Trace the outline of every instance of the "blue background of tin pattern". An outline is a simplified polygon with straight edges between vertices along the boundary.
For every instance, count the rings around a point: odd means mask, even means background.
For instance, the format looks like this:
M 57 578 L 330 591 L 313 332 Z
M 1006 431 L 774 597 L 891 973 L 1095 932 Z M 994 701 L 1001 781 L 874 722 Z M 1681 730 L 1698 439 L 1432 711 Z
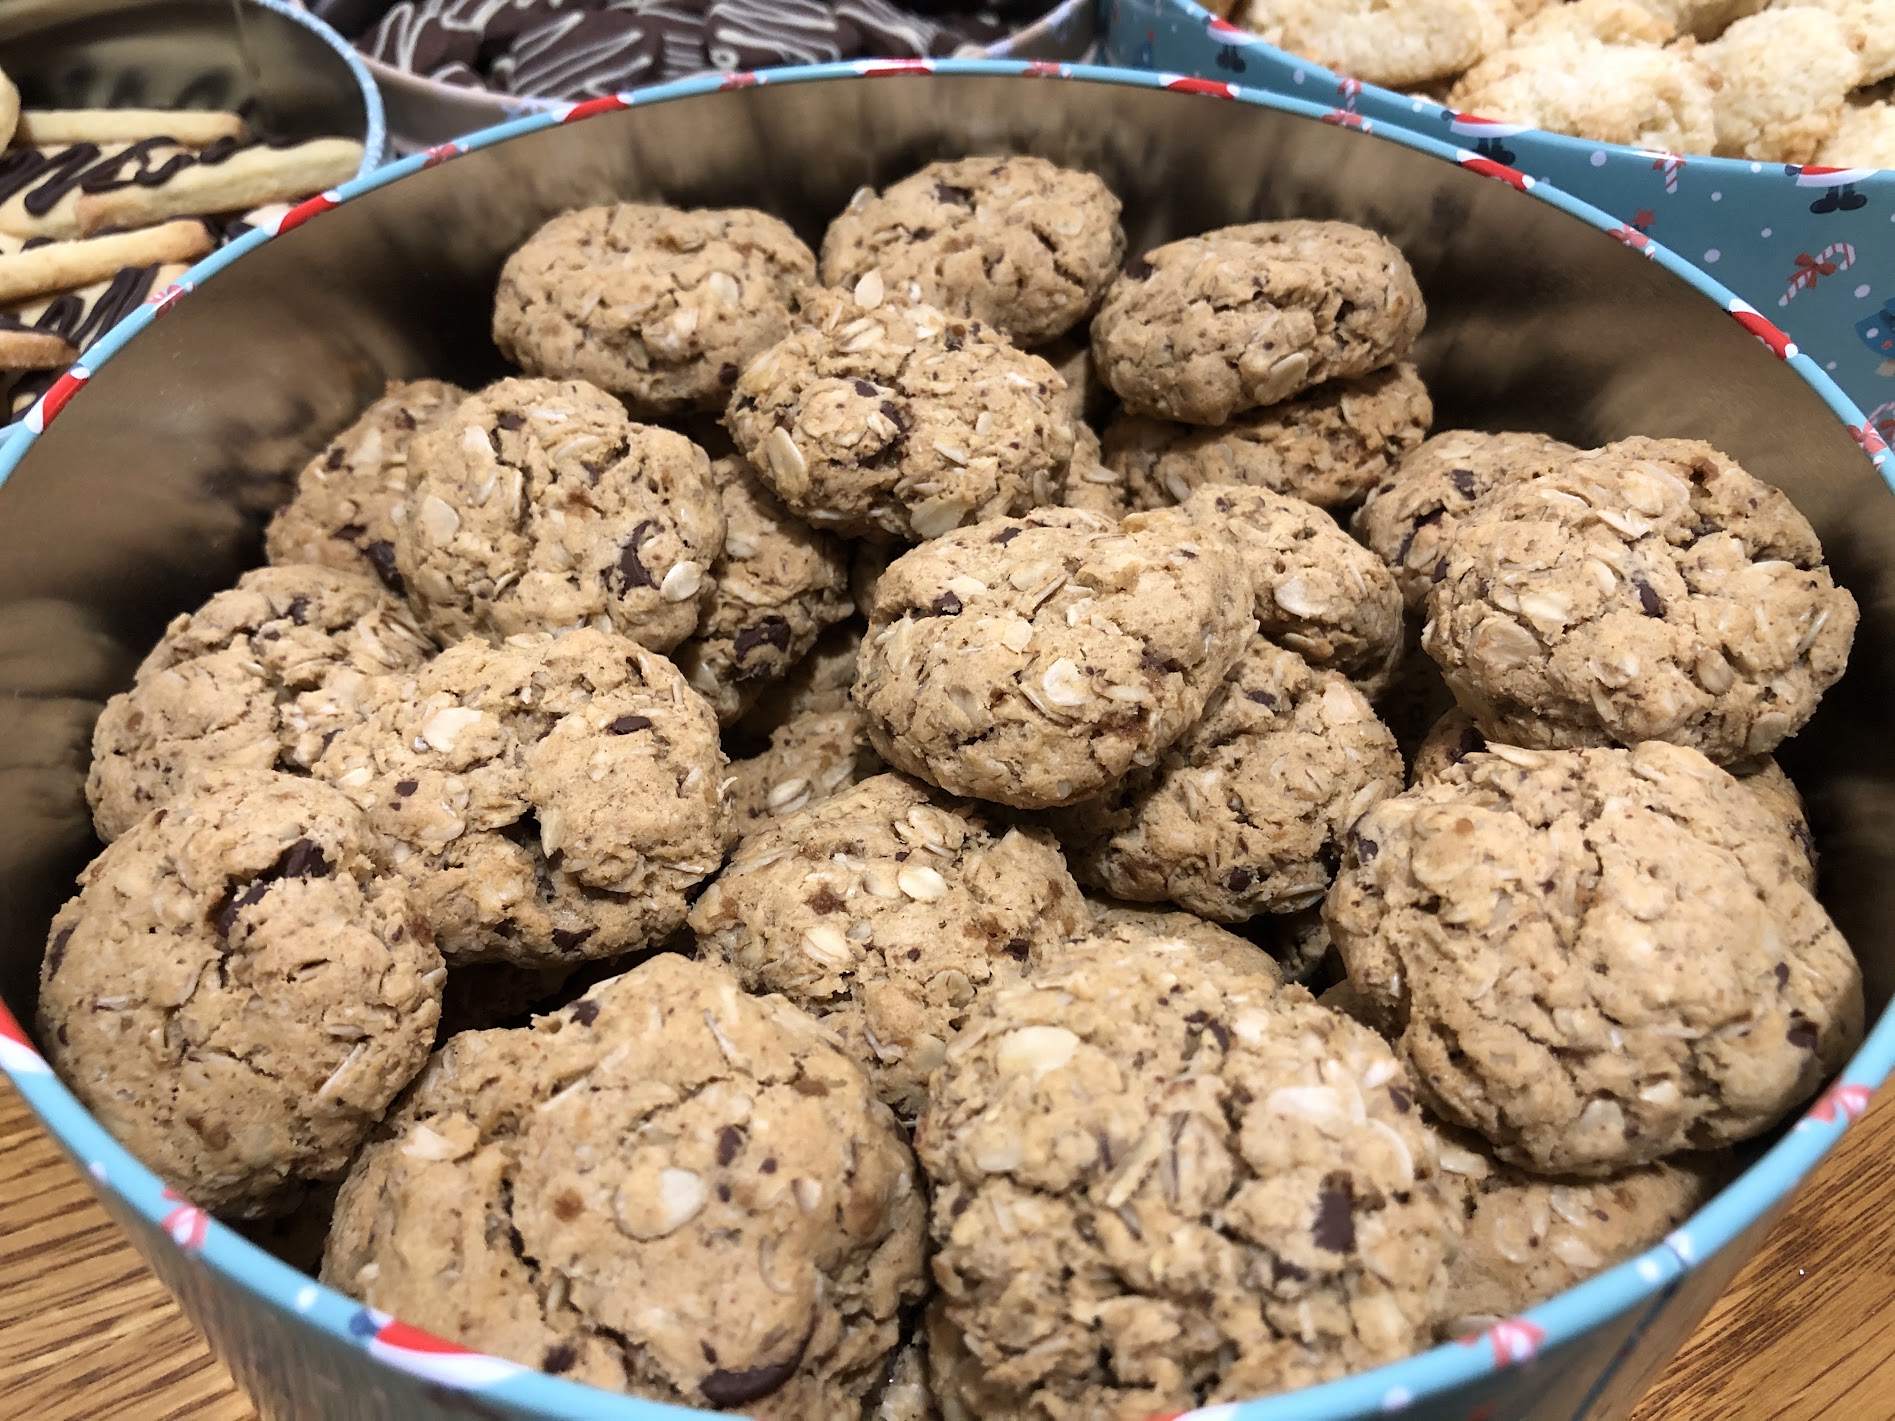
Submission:
M 1396 126 L 1524 171 L 1606 211 L 1700 266 L 1788 332 L 1875 422 L 1885 438 L 1895 439 L 1895 171 L 1830 171 L 1707 157 L 1673 155 L 1469 121 L 1436 103 L 1338 76 L 1228 25 L 1189 0 L 1104 0 L 1104 58 L 1111 63 L 1240 83 Z
M 177 1196 L 106 1133 L 53 1074 L 7 1009 L 0 1004 L 0 1068 L 96 1185 L 103 1201 L 267 1415 L 341 1421 L 552 1421 L 663 1421 L 701 1413 L 589 1389 L 433 1340 L 310 1280 Z M 1885 1011 L 1838 1080 L 1743 1175 L 1659 1245 L 1522 1315 L 1394 1365 L 1284 1396 L 1202 1408 L 1191 1421 L 1354 1421 L 1391 1414 L 1413 1421 L 1577 1421 L 1623 1408 L 1639 1380 L 1665 1358 L 1756 1244 L 1787 1196 L 1866 1106 L 1895 1061 L 1895 1011 Z M 566 122 L 733 86 L 944 74 L 1003 75 L 1208 91 L 1180 102 L 1240 101 L 1334 122 L 1331 107 L 1154 74 L 1078 66 L 990 61 L 861 62 L 742 76 L 706 76 L 527 117 L 387 166 L 301 205 L 271 231 L 255 230 L 211 256 L 114 328 L 22 421 L 0 436 L 0 486 L 67 402 L 85 398 L 89 375 L 152 322 L 254 248 L 355 197 L 478 148 Z M 1789 362 L 1847 426 L 1860 426 L 1862 415 L 1813 361 L 1796 354 Z M 1728 311 L 1731 294 L 1653 241 L 1643 253 Z M 1533 196 L 1609 233 L 1613 218 L 1544 185 Z M 1454 147 L 1391 129 L 1386 138 L 1444 161 L 1458 161 Z M 1895 486 L 1895 455 L 1870 447 L 1883 478 Z

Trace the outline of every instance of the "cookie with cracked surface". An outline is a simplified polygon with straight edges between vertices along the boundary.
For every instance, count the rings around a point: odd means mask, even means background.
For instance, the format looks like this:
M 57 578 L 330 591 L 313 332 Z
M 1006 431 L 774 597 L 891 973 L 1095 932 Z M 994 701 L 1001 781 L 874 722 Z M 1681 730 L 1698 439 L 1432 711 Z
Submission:
M 1716 140 L 1717 77 L 1697 58 L 1704 51 L 1675 46 L 1608 44 L 1588 39 L 1562 38 L 1510 46 L 1488 57 L 1463 76 L 1449 93 L 1449 106 L 1460 112 L 1474 112 L 1573 136 L 1673 152 L 1711 152 Z
M 420 1071 L 432 1043 L 446 975 L 421 915 L 400 882 L 376 868 L 372 836 L 358 811 L 330 787 L 264 770 L 201 776 L 121 835 L 79 876 L 80 892 L 54 916 L 40 979 L 39 1031 L 53 1067 L 115 1138 L 196 1204 L 220 1215 L 256 1218 L 293 1205 L 302 1183 L 338 1177 L 399 1091 Z
M 434 653 L 434 645 L 415 625 L 408 608 L 368 574 L 312 565 L 256 568 L 193 612 L 174 619 L 136 671 L 132 687 L 110 699 L 94 726 L 86 792 L 99 838 L 108 843 L 168 800 L 192 772 L 209 768 L 307 770 L 332 734 L 358 721 L 374 697 L 374 677 L 416 669 Z
M 1777 833 L 1787 842 L 1786 870 L 1813 893 L 1816 882 L 1816 848 L 1799 791 L 1772 756 L 1762 756 L 1730 763 L 1723 769 L 1755 798 L 1774 823 Z M 1411 786 L 1438 780 L 1468 757 L 1488 750 L 1488 743 L 1469 715 L 1457 707 L 1443 714 L 1419 746 L 1409 768 Z
M 397 522 L 403 517 L 410 478 L 408 451 L 416 434 L 445 420 L 469 394 L 457 386 L 434 380 L 390 382 L 384 394 L 301 470 L 292 499 L 272 517 L 265 536 L 265 553 L 272 564 L 312 563 L 374 574 L 398 595 L 405 591 L 395 560 L 394 541 Z
M 789 508 L 814 525 L 852 536 L 879 536 L 909 541 L 935 537 L 955 527 L 1048 503 L 1071 458 L 1074 434 L 1063 381 L 1047 362 L 1013 347 L 992 327 L 858 289 L 854 294 L 823 290 L 804 299 L 791 334 L 747 366 L 732 390 L 725 423 L 735 443 Z
M 724 520 L 708 458 L 695 444 L 668 430 L 631 422 L 615 399 L 585 382 L 507 378 L 468 398 L 445 423 L 417 437 L 411 447 L 412 480 L 406 516 L 397 527 L 396 561 L 418 616 L 442 642 L 595 626 L 623 633 L 656 651 L 667 651 L 691 634 L 715 589 L 708 571 L 723 545 Z
M 1083 946 L 1107 942 L 1133 950 L 1155 938 L 1187 943 L 1197 958 L 1241 975 L 1261 974 L 1275 983 L 1283 980 L 1276 960 L 1262 948 L 1226 928 L 1188 912 L 1087 895 L 1086 902 L 1090 920 L 1078 942 Z
M 1788 164 L 1808 164 L 1837 131 L 1849 92 L 1863 82 L 1862 36 L 1851 31 L 1836 14 L 1807 4 L 1786 8 L 1771 8 L 1736 21 L 1717 39 L 1696 49 L 1696 58 L 1716 79 L 1713 106 L 1716 155 Z
M 1654 1245 L 1705 1203 L 1734 1171 L 1728 1151 L 1689 1152 L 1597 1180 L 1534 1175 L 1496 1159 L 1476 1134 L 1442 1127 L 1439 1148 L 1442 1187 L 1463 1223 L 1449 1262 L 1441 1332 L 1443 1338 L 1463 1336 L 1519 1314 Z
M 689 920 L 707 959 L 729 964 L 749 990 L 781 993 L 836 1031 L 884 1101 L 906 1120 L 926 1103 L 929 1078 L 982 994 L 1019 979 L 1088 923 L 1085 906 L 1052 838 L 1039 829 L 1005 827 L 911 779 L 884 773 L 755 833 L 694 907 Z
M 1099 177 L 1028 156 L 994 156 L 935 161 L 878 194 L 864 187 L 832 222 L 822 244 L 820 270 L 824 285 L 853 289 L 867 277 L 897 299 L 926 303 L 948 314 L 986 322 L 1023 347 L 1052 341 L 1085 319 L 1117 269 L 1125 248 L 1120 201 Z
M 342 789 L 367 812 L 395 869 L 409 880 L 449 963 L 504 960 L 524 967 L 608 957 L 656 943 L 684 922 L 688 891 L 717 870 L 732 834 L 715 715 L 668 661 L 615 634 L 587 628 L 561 637 L 517 637 L 500 646 L 465 641 L 410 676 L 384 678 L 374 711 L 333 739 L 314 772 Z
M 722 723 L 731 723 L 748 709 L 761 685 L 782 677 L 809 652 L 824 629 L 852 615 L 854 609 L 848 595 L 848 553 L 839 539 L 806 524 L 786 510 L 744 461 L 731 456 L 712 465 L 726 528 L 722 551 L 710 568 L 711 595 L 703 608 L 696 632 L 677 648 L 676 662 L 694 688 L 714 706 Z
M 1313 667 L 1340 672 L 1371 698 L 1388 689 L 1404 647 L 1403 600 L 1390 571 L 1378 558 L 1347 535 L 1330 516 L 1310 503 L 1263 488 L 1237 485 L 1205 485 L 1180 506 L 1187 517 L 1224 526 L 1238 544 L 1251 578 L 1260 634 L 1279 646 L 1297 653 Z
M 1348 223 L 1292 220 L 1229 227 L 1155 248 L 1130 260 L 1109 289 L 1091 328 L 1094 361 L 1101 377 L 1132 413 L 1200 425 L 1221 425 L 1248 409 L 1279 403 L 1327 381 L 1360 377 L 1404 359 L 1423 327 L 1426 307 L 1407 261 L 1393 243 L 1375 232 Z
M 1506 43 L 1508 18 L 1504 5 L 1492 0 L 1433 0 L 1427 5 L 1390 5 L 1381 0 L 1245 0 L 1242 23 L 1270 42 L 1340 73 L 1389 87 L 1420 84 L 1457 75 Z
M 837 710 L 798 716 L 773 730 L 767 747 L 755 756 L 735 761 L 730 765 L 732 813 L 739 837 L 750 834 L 779 818 L 812 807 L 882 771 L 882 763 L 869 744 L 860 712 L 848 704 Z
M 1105 941 L 1075 952 L 1020 985 L 989 994 L 953 1047 L 916 1134 L 916 1151 L 934 1186 L 931 1219 L 940 1292 L 929 1357 L 946 1414 L 999 1418 L 1096 1417 L 1124 1421 L 1292 1388 L 1405 1356 L 1425 1341 L 1437 1310 L 1448 1217 L 1436 1185 L 1435 1149 L 1400 1063 L 1371 1031 L 1316 1005 L 1305 992 L 1204 962 L 1189 943 L 1153 937 L 1135 947 Z
M 922 1292 L 924 1203 L 900 1128 L 826 1030 L 781 997 L 748 997 L 727 972 L 667 953 L 594 987 L 573 1004 L 522 1029 L 461 1034 L 438 1053 L 343 1185 L 322 1267 L 325 1282 L 447 1339 L 573 1380 L 663 1401 L 780 1420 L 856 1415 L 899 1337 L 899 1309 Z
M 1444 568 L 1447 548 L 1461 519 L 1493 490 L 1558 471 L 1582 451 L 1541 433 L 1454 430 L 1433 435 L 1410 452 L 1371 491 L 1350 522 L 1354 534 L 1393 569 L 1409 612 L 1421 612 L 1430 587 Z
M 1201 484 L 1232 483 L 1265 487 L 1333 510 L 1355 505 L 1423 440 L 1432 421 L 1432 403 L 1413 365 L 1404 362 L 1355 379 L 1330 381 L 1292 399 L 1241 414 L 1219 427 L 1209 429 L 1123 413 L 1106 427 L 1101 458 L 1124 478 L 1132 508 L 1155 508 L 1183 502 Z
M 787 225 L 771 215 L 749 209 L 689 210 L 642 204 L 618 204 L 568 212 L 549 221 L 508 258 L 500 276 L 493 317 L 493 336 L 503 355 L 531 375 L 588 382 L 622 397 L 636 414 L 662 415 L 720 408 L 744 365 L 789 333 L 794 300 L 815 281 L 815 257 Z
M 1788 853 L 1757 800 L 1692 749 L 1652 742 L 1631 750 L 1501 751 L 1471 756 L 1438 779 L 1375 807 L 1357 825 L 1324 913 L 1351 978 L 1442 1119 L 1479 1131 L 1503 1160 L 1538 1172 L 1601 1176 L 1661 1158 L 1681 1148 L 1708 1148 L 1760 1135 L 1815 1091 L 1861 1038 L 1861 975 L 1841 935 L 1788 866 Z
M 1135 515 L 1119 525 L 1080 510 L 1040 509 L 1021 518 L 989 521 L 923 544 L 892 564 L 881 578 L 853 693 L 876 751 L 891 765 L 957 793 L 1033 810 L 1093 798 L 1157 756 L 1195 721 L 1254 633 L 1249 580 L 1231 536 L 1168 510 Z
M 1603 447 L 1552 474 L 1492 493 L 1461 520 L 1447 549 L 1446 567 L 1429 592 L 1423 645 L 1483 733 L 1504 743 L 1544 747 L 1665 740 L 1696 747 L 1720 762 L 1767 754 L 1801 727 L 1845 668 L 1857 620 L 1855 599 L 1833 583 L 1814 531 L 1788 498 L 1706 444 L 1680 440 L 1631 439 Z
M 1301 910 L 1323 898 L 1350 827 L 1367 808 L 1402 789 L 1402 764 L 1394 740 L 1361 693 L 1337 673 L 1313 670 L 1299 657 L 1257 636 L 1198 721 L 1147 769 L 1137 770 L 1100 799 L 1048 816 L 1080 880 L 1124 900 L 1170 901 L 1215 921 L 1236 924 L 1260 914 Z

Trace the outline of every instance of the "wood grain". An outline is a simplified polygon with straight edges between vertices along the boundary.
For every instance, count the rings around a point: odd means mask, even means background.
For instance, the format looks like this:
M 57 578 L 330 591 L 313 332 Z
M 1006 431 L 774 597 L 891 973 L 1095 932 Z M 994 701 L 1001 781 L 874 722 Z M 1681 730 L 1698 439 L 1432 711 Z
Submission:
M 1766 1244 L 1633 1413 L 1634 1421 L 1895 1421 L 1895 1199 L 1895 1093 L 1883 1093 L 1810 1183 Z M 92 1198 L 90 1187 L 35 1124 L 10 1086 L 0 1085 L 0 1415 L 43 1421 L 257 1421 L 254 1412 Z

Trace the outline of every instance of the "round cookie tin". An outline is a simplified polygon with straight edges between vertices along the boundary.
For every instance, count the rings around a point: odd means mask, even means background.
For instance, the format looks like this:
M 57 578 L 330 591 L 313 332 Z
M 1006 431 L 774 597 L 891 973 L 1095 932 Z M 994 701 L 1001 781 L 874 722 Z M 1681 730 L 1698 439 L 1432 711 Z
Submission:
M 1339 122 L 1402 126 L 1480 160 L 1559 188 L 1616 216 L 1628 242 L 1659 241 L 1725 284 L 1812 359 L 1860 404 L 1885 438 L 1895 438 L 1895 271 L 1873 259 L 1879 244 L 1895 243 L 1895 171 L 1791 165 L 1631 148 L 1500 122 L 1343 76 L 1277 48 L 1189 0 L 1104 0 L 1102 55 L 1111 63 L 1198 76 L 1262 89 L 1333 109 Z
M 1755 309 L 1656 241 L 1498 161 L 1341 110 L 1197 78 L 1041 63 L 972 61 L 855 64 L 700 78 L 545 112 L 408 158 L 315 198 L 210 257 L 116 328 L 0 444 L 0 621 L 53 603 L 98 636 L 30 658 L 0 658 L 0 745 L 24 744 L 35 706 L 101 698 L 122 684 L 124 663 L 94 646 L 143 647 L 165 621 L 254 559 L 254 512 L 281 498 L 285 479 L 392 376 L 490 377 L 500 366 L 487 343 L 485 298 L 503 256 L 552 211 L 611 195 L 761 204 L 810 232 L 861 181 L 885 181 L 923 157 L 1010 147 L 1097 169 L 1126 197 L 1135 244 L 1288 211 L 1373 223 L 1409 252 L 1438 322 L 1419 359 L 1451 420 L 1541 423 L 1573 439 L 1689 433 L 1714 440 L 1792 495 L 1826 538 L 1838 575 L 1871 609 L 1895 599 L 1895 458 L 1836 382 Z M 1729 1281 L 1790 1193 L 1865 1106 L 1894 1063 L 1895 845 L 1886 832 L 1895 780 L 1883 725 L 1895 630 L 1871 615 L 1800 767 L 1831 846 L 1829 905 L 1865 963 L 1876 1022 L 1858 1053 L 1801 1117 L 1753 1152 L 1741 1177 L 1661 1243 L 1538 1307 L 1391 1366 L 1292 1394 L 1203 1407 L 1197 1421 L 1302 1421 L 1394 1415 L 1437 1421 L 1618 1415 Z M 52 1073 L 27 1030 L 47 919 L 93 846 L 71 765 L 59 760 L 0 777 L 0 1065 L 268 1416 L 288 1417 L 656 1420 L 700 1413 L 582 1387 L 429 1335 L 322 1286 L 177 1195 L 112 1139 Z

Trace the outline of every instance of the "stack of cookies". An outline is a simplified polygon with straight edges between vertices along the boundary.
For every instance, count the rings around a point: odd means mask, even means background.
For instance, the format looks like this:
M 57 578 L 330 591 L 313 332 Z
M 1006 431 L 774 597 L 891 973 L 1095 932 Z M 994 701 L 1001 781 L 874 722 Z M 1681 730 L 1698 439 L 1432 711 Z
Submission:
M 0 72 L 0 307 L 0 388 L 8 396 L 2 424 L 21 415 L 106 331 L 223 242 L 288 205 L 354 177 L 363 162 L 363 146 L 350 138 L 323 138 L 281 147 L 259 142 L 242 115 L 232 112 L 122 109 L 70 110 L 22 108 L 17 88 Z
M 1888 86 L 1895 77 L 1895 5 L 1888 0 L 1423 0 L 1392 6 L 1375 0 L 1212 0 L 1211 8 L 1288 50 L 1365 81 L 1425 94 L 1460 112 L 1638 148 L 1845 168 L 1895 168 L 1895 113 Z
M 1534 432 L 1440 431 L 1411 355 L 1426 309 L 1402 252 L 1374 231 L 1320 220 L 1250 223 L 1127 255 L 1119 202 L 1099 178 L 1024 156 L 948 160 L 853 200 L 813 251 L 770 215 L 624 204 L 558 215 L 509 258 L 497 284 L 494 341 L 520 372 L 473 392 L 430 379 L 398 383 L 311 462 L 267 533 L 269 562 L 173 625 L 97 723 L 89 796 L 104 849 L 55 923 L 42 974 L 41 1030 L 54 1064 L 108 1127 L 190 1197 L 238 1220 L 319 1212 L 337 1180 L 321 1273 L 377 1310 L 551 1373 L 680 1404 L 780 1418 L 1138 1418 L 1335 1379 L 1510 1315 L 1658 1241 L 1844 1060 L 1863 1030 L 1858 966 L 1814 895 L 1815 849 L 1795 788 L 1771 758 L 1844 670 L 1857 614 L 1789 500 L 1705 444 L 1638 438 L 1587 451 Z

